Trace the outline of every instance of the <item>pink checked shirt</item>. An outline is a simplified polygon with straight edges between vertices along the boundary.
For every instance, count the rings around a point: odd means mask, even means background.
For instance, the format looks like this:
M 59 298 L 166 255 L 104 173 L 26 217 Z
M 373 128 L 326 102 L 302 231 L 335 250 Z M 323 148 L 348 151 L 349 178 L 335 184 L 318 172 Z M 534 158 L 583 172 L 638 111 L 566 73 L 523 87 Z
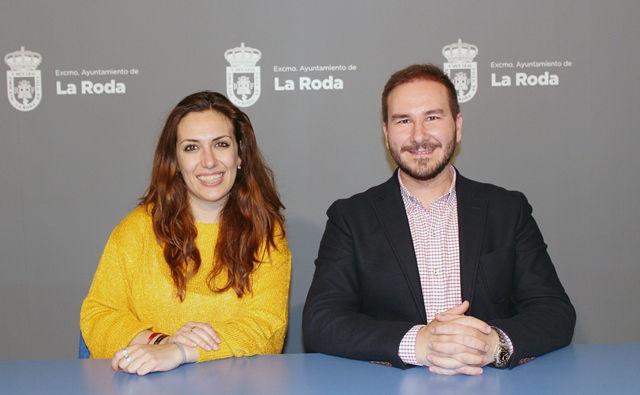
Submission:
M 419 200 L 412 195 L 403 184 L 399 174 L 401 193 L 408 218 L 418 267 L 428 323 L 435 318 L 436 314 L 447 310 L 461 303 L 460 268 L 457 198 L 455 187 L 457 174 L 452 165 L 450 169 L 452 180 L 451 186 L 448 192 L 431 203 L 429 208 L 424 208 Z M 419 365 L 415 353 L 415 342 L 417 333 L 425 325 L 415 325 L 402 339 L 399 349 L 399 356 L 406 364 Z
M 401 188 L 401 193 L 408 218 L 416 256 L 422 291 L 428 323 L 435 318 L 436 314 L 447 310 L 461 303 L 460 266 L 456 185 L 457 174 L 453 166 L 450 166 L 452 182 L 448 192 L 431 203 L 429 209 L 425 209 L 419 200 L 412 195 L 403 184 L 399 174 L 398 175 Z M 399 347 L 399 356 L 406 364 L 419 365 L 415 352 L 415 344 L 417 333 L 425 325 L 415 325 L 403 338 Z M 513 345 L 509 337 L 502 330 L 494 327 L 505 339 L 511 353 L 513 353 Z

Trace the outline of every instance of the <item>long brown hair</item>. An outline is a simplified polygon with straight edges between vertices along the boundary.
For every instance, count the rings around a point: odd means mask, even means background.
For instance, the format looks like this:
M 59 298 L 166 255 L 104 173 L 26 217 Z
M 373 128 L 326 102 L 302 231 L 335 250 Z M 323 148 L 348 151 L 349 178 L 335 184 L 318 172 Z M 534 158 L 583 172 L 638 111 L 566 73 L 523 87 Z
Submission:
M 185 97 L 170 113 L 158 141 L 155 153 L 150 184 L 140 204 L 149 208 L 153 221 L 153 227 L 157 240 L 164 245 L 164 255 L 181 300 L 186 297 L 186 282 L 195 275 L 201 266 L 201 256 L 195 244 L 197 233 L 194 217 L 189 204 L 189 192 L 178 170 L 177 151 L 177 131 L 180 121 L 191 112 L 215 111 L 229 119 L 232 124 L 242 166 L 238 171 L 235 182 L 219 215 L 219 235 L 216 243 L 214 257 L 215 261 L 214 268 L 207 278 L 209 288 L 214 292 L 222 292 L 232 288 L 239 297 L 251 291 L 250 275 L 264 258 L 261 253 L 268 254 L 271 248 L 276 248 L 275 237 L 285 236 L 284 217 L 281 212 L 284 207 L 276 190 L 273 173 L 266 164 L 258 148 L 253 128 L 247 115 L 236 107 L 224 96 L 216 92 L 202 91 Z M 224 270 L 229 280 L 221 287 L 214 287 L 214 278 Z M 262 251 L 263 243 L 267 248 Z

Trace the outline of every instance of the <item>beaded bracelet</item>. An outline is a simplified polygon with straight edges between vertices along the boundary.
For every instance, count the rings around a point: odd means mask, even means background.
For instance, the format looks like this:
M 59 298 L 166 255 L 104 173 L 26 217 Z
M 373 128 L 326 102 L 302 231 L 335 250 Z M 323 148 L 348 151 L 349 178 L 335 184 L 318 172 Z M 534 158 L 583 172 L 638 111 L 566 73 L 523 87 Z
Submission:
M 163 335 L 158 336 L 155 340 L 153 344 L 156 345 L 160 344 L 161 341 L 167 337 L 169 336 L 165 334 L 161 334 Z
M 153 332 L 149 337 L 146 343 L 146 344 L 150 344 L 152 340 L 155 336 L 162 334 L 158 332 Z

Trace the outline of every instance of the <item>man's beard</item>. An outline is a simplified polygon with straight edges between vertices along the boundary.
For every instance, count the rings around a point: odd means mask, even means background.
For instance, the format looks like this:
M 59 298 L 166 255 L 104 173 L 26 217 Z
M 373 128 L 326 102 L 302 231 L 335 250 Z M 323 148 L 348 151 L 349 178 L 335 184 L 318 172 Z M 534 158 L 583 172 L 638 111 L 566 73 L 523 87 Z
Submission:
M 432 150 L 443 147 L 438 143 L 433 143 L 426 141 L 421 144 L 414 144 L 403 147 L 400 152 L 392 148 L 389 149 L 391 155 L 394 160 L 402 171 L 414 179 L 422 181 L 428 181 L 432 179 L 442 172 L 449 164 L 454 154 L 457 142 L 455 135 L 451 142 L 446 149 L 441 160 L 436 162 L 432 159 L 427 158 L 423 158 L 413 161 L 416 165 L 412 168 L 409 163 L 402 160 L 401 156 L 402 152 L 406 152 L 424 150 Z

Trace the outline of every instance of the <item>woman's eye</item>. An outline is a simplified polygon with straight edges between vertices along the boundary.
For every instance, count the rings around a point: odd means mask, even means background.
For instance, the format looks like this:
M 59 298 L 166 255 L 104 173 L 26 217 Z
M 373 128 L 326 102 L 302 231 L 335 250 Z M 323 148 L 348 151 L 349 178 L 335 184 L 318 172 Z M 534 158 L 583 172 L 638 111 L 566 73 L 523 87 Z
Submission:
M 228 143 L 223 141 L 218 141 L 220 142 L 216 142 L 215 147 L 221 148 L 225 148 L 229 146 L 229 144 Z
M 184 150 L 188 152 L 191 151 L 193 151 L 197 149 L 197 146 L 195 145 L 188 145 L 184 147 Z

